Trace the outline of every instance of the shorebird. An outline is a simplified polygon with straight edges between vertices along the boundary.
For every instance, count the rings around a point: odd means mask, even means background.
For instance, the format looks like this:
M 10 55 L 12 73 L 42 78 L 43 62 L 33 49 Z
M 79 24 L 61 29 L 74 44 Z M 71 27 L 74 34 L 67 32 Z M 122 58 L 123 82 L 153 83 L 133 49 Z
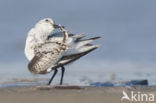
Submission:
M 60 81 L 60 85 L 62 85 L 63 81 L 64 74 L 65 70 L 65 65 L 69 64 L 74 61 L 94 50 L 100 46 L 98 45 L 89 44 L 93 41 L 100 38 L 101 37 L 97 37 L 86 39 L 82 39 L 86 36 L 83 34 L 68 34 L 67 30 L 64 29 L 64 26 L 58 25 L 57 26 L 51 18 L 47 18 L 40 20 L 35 26 L 35 27 L 31 29 L 28 33 L 28 35 L 26 41 L 25 50 L 25 54 L 27 58 L 29 61 L 28 67 L 29 71 L 35 74 L 45 74 L 49 73 L 54 70 L 54 72 L 51 78 L 48 83 L 49 86 L 57 73 L 59 67 L 61 67 L 62 72 Z M 53 30 L 57 29 L 58 27 L 61 31 L 59 32 L 53 33 L 52 34 Z

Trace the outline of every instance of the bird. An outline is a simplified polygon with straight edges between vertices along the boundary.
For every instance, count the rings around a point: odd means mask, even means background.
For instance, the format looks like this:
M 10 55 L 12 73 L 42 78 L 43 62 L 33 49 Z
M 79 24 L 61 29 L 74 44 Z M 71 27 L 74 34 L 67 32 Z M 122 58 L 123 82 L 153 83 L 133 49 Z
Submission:
M 86 35 L 82 34 L 76 34 L 68 33 L 64 26 L 55 24 L 55 22 L 50 18 L 44 18 L 36 23 L 34 27 L 28 32 L 28 35 L 26 39 L 25 50 L 25 54 L 27 58 L 29 61 L 28 65 L 28 69 L 31 73 L 38 74 L 46 74 L 51 72 L 54 71 L 53 75 L 52 76 L 47 84 L 50 85 L 51 83 L 58 71 L 58 68 L 61 68 L 62 73 L 61 74 L 60 85 L 64 84 L 63 83 L 63 79 L 65 70 L 65 65 L 71 64 L 73 62 L 77 60 L 83 56 L 96 49 L 100 46 L 91 44 L 91 42 L 100 38 L 100 36 L 98 36 L 91 38 L 84 39 Z M 52 32 L 56 29 L 60 29 L 60 31 L 55 33 Z

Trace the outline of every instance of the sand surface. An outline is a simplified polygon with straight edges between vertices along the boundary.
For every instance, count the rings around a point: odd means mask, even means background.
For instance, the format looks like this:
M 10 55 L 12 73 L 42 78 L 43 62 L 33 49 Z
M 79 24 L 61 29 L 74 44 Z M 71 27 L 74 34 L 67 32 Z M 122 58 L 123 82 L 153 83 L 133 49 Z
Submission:
M 156 87 L 87 87 L 69 86 L 47 86 L 43 87 L 36 86 L 32 87 L 14 87 L 4 88 L 0 88 L 0 103 L 131 103 L 133 102 L 121 101 L 121 97 L 123 96 L 122 92 L 123 90 L 127 92 L 127 93 L 131 93 L 129 92 L 132 91 L 138 92 L 138 91 L 146 93 L 154 93 L 152 94 L 156 95 Z M 139 103 L 146 103 L 144 102 L 136 102 Z M 149 102 L 152 103 L 156 103 L 156 101 L 154 102 Z

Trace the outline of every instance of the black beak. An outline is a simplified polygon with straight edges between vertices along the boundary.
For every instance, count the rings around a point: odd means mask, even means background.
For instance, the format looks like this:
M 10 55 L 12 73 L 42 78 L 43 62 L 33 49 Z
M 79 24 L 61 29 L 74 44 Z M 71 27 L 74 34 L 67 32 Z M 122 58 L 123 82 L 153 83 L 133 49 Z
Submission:
M 60 25 L 62 26 L 55 24 L 53 24 L 54 28 L 56 29 L 61 27 L 64 28 L 64 26 Z

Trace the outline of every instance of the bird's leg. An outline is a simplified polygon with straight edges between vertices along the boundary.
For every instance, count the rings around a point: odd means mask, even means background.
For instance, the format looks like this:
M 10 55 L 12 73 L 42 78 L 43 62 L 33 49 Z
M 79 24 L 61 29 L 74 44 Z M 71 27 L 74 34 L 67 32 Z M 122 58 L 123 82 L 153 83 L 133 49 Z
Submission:
M 50 85 L 52 81 L 57 73 L 58 70 L 56 69 L 53 74 L 47 85 Z
M 60 85 L 62 85 L 63 81 L 64 74 L 65 70 L 64 66 L 61 67 L 62 72 L 61 76 Z

